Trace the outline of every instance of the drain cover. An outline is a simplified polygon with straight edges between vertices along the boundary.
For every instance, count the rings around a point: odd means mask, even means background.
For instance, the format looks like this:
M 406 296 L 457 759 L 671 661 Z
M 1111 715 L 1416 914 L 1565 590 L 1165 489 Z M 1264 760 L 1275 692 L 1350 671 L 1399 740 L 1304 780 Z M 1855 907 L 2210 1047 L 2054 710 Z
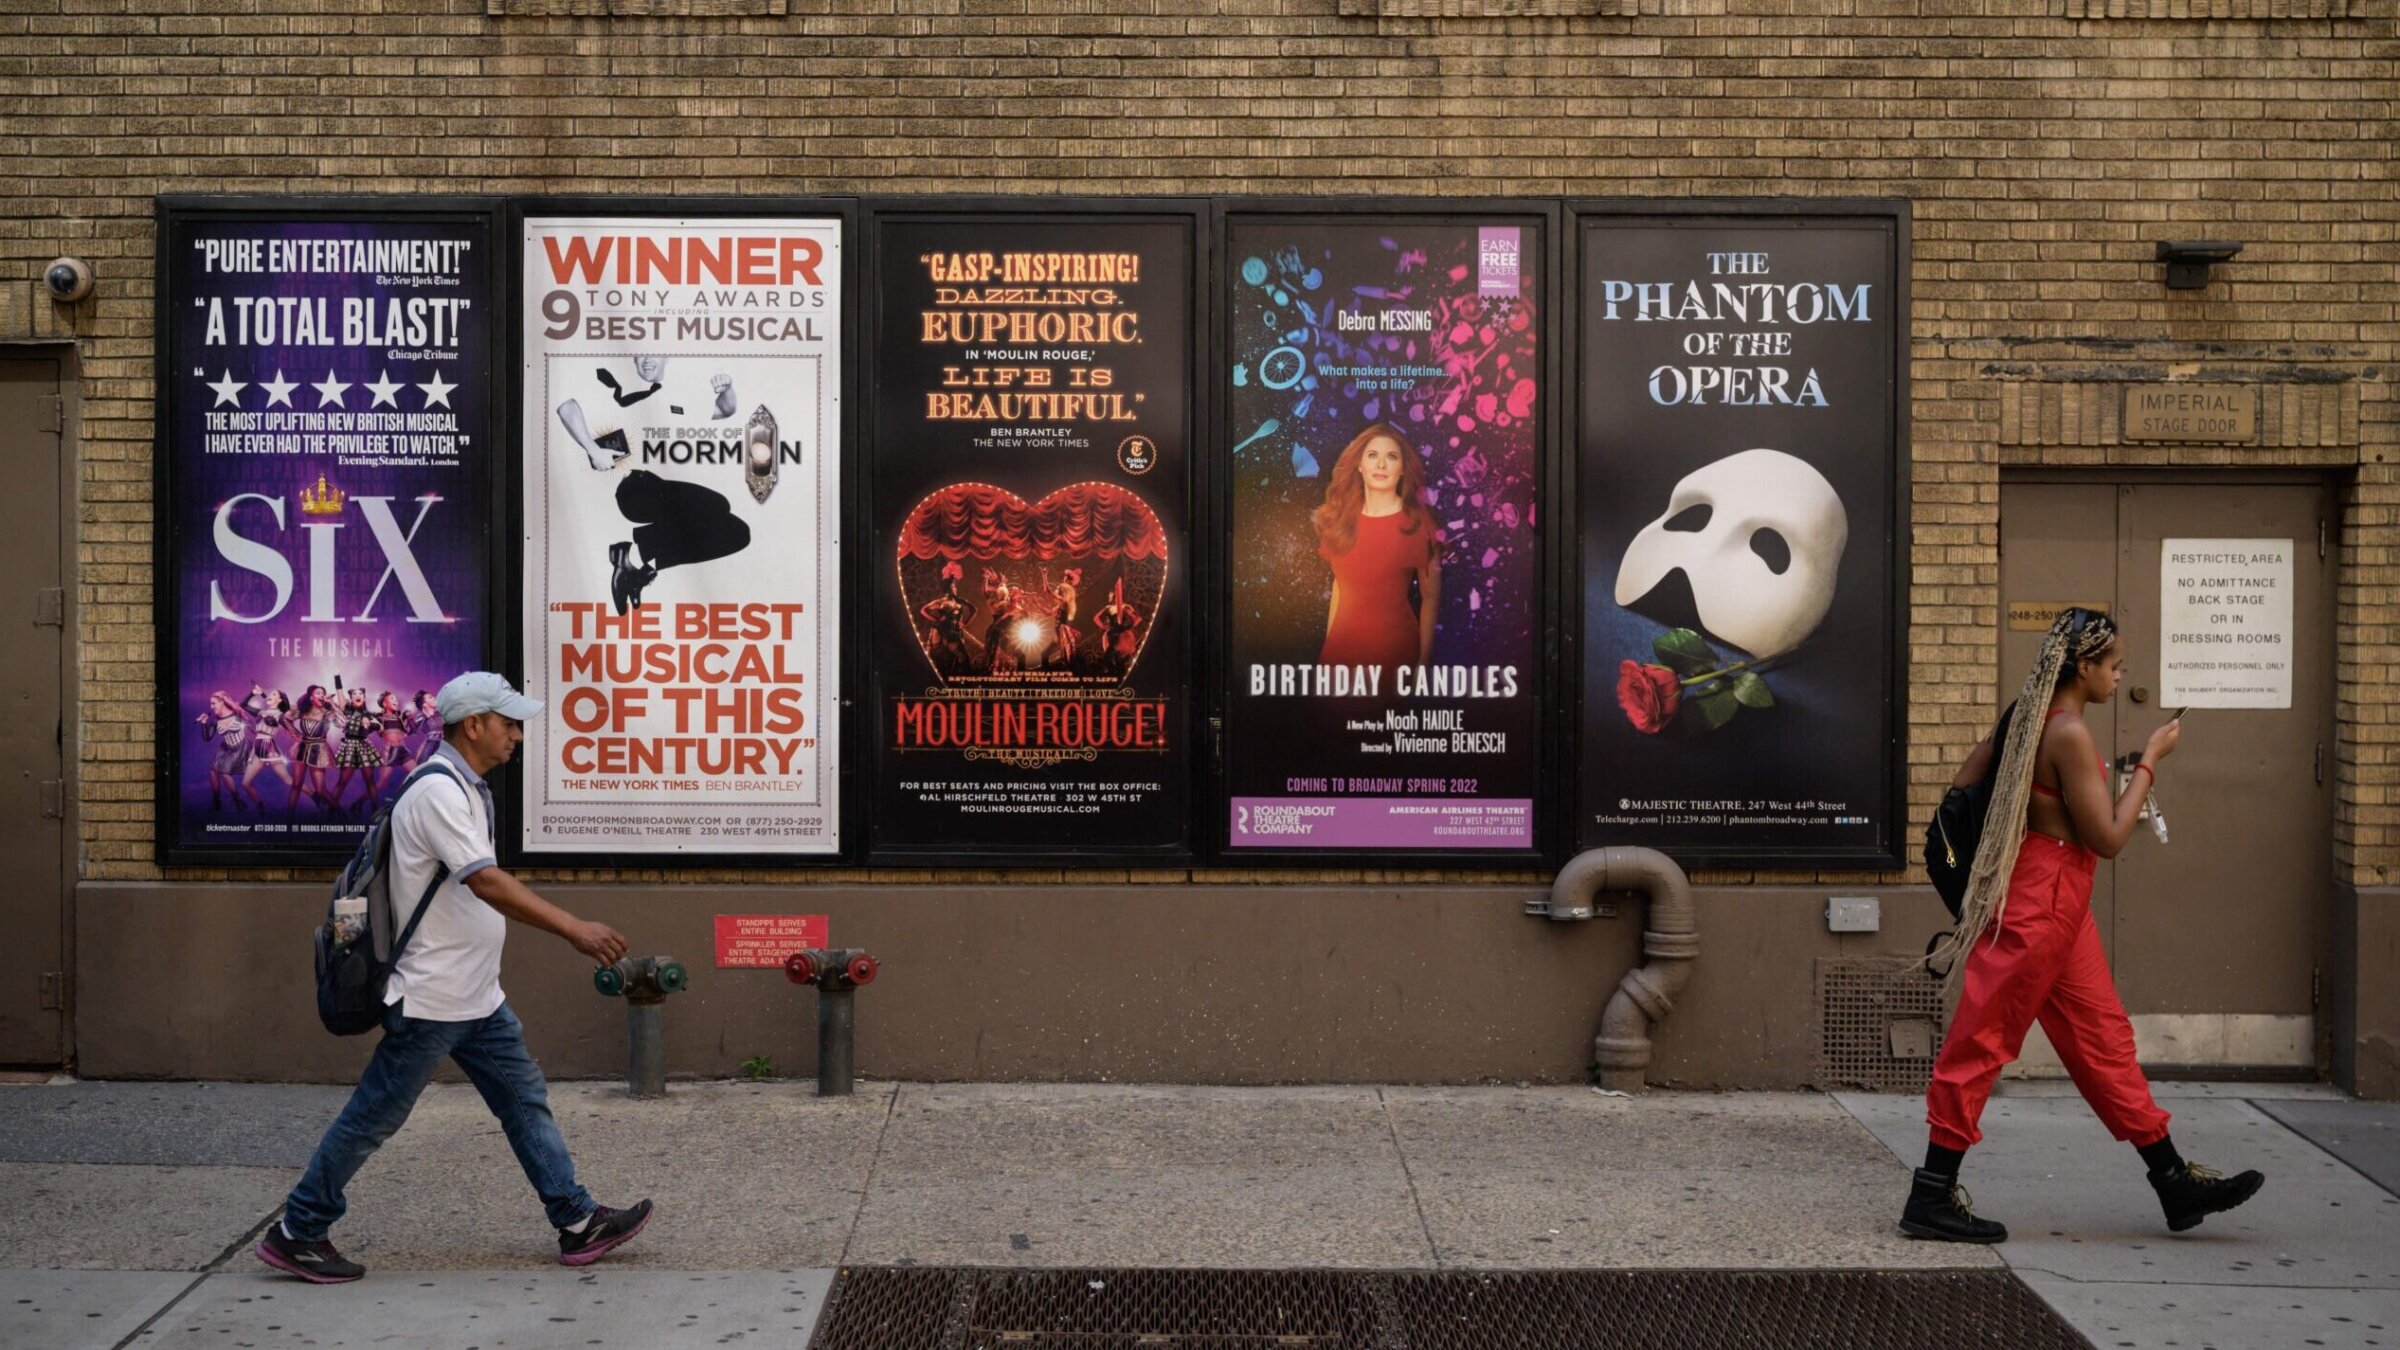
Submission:
M 1161 1270 L 1036 1270 L 857 1268 L 839 1272 L 812 1350 L 1460 1350 L 1927 1350 L 2088 1350 L 2088 1343 L 2007 1271 L 1919 1272 L 1599 1271 L 1495 1273 Z

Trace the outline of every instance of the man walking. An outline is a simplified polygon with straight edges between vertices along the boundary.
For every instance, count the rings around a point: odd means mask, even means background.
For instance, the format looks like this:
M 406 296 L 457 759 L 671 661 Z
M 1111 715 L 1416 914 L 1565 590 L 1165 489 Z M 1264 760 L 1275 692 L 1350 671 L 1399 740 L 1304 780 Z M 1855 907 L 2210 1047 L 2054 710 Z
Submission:
M 429 758 L 444 761 L 457 782 L 436 771 L 420 771 L 391 810 L 393 896 L 422 897 L 440 867 L 448 870 L 388 979 L 382 1039 L 347 1105 L 323 1137 L 304 1175 L 255 1252 L 265 1263 L 317 1284 L 356 1281 L 365 1269 L 338 1253 L 328 1232 L 346 1211 L 344 1188 L 377 1148 L 400 1128 L 442 1059 L 455 1060 L 492 1111 L 558 1232 L 562 1264 L 587 1265 L 639 1233 L 652 1212 L 649 1199 L 622 1210 L 597 1205 L 575 1178 L 573 1163 L 547 1102 L 547 1085 L 497 980 L 509 918 L 557 935 L 598 964 L 623 957 L 628 942 L 610 927 L 565 913 L 494 864 L 493 797 L 483 775 L 512 757 L 523 737 L 523 723 L 543 707 L 492 672 L 469 672 L 450 681 L 436 695 L 444 739 Z

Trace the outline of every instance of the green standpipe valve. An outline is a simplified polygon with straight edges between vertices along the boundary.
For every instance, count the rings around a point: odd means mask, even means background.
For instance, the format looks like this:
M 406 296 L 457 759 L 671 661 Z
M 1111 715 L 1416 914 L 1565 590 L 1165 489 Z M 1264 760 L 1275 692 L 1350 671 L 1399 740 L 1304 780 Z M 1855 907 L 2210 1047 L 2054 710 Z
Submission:
M 637 1098 L 660 1097 L 666 1094 L 664 1071 L 663 1002 L 666 997 L 689 986 L 686 968 L 669 956 L 628 957 L 594 970 L 593 985 L 602 996 L 622 997 L 627 1004 L 629 1039 L 628 1091 Z

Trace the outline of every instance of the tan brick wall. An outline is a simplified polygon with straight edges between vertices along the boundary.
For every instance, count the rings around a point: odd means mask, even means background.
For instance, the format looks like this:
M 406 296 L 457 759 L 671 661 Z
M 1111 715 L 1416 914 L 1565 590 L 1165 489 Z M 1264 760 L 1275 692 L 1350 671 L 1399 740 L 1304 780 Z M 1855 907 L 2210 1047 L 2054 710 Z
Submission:
M 2239 5 L 2250 13 L 2372 11 L 2372 17 L 2194 21 L 2066 17 L 2124 8 L 2053 0 L 1747 0 L 1593 5 L 1616 15 L 1455 20 L 1351 16 L 1352 0 L 788 0 L 788 14 L 741 17 L 505 17 L 484 0 L 13 0 L 0 11 L 0 277 L 25 278 L 56 252 L 83 253 L 101 269 L 99 297 L 69 314 L 20 281 L 0 286 L 0 338 L 73 338 L 80 354 L 81 873 L 88 878 L 151 877 L 150 198 L 160 192 L 906 192 L 1891 196 L 1915 202 L 1910 784 L 1917 821 L 1992 710 L 1998 483 L 2004 462 L 2224 462 L 2222 452 L 2072 443 L 2002 446 L 2003 413 L 2025 382 L 2167 377 L 2198 363 L 2335 372 L 2352 390 L 2352 429 L 2243 452 L 2242 463 L 2332 465 L 2350 476 L 2342 548 L 2340 845 L 2344 874 L 2365 885 L 2400 870 L 2400 734 L 2392 678 L 2400 662 L 2400 471 L 2388 371 L 2400 349 L 2392 4 Z M 2206 293 L 2167 293 L 2150 246 L 2168 236 L 2239 238 L 2249 248 Z

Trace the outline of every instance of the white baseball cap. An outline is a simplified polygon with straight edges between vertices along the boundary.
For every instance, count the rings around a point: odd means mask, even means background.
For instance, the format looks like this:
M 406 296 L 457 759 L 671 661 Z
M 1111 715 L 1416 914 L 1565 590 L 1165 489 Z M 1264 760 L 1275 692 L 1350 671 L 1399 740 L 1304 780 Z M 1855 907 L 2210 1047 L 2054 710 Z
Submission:
M 518 691 L 501 674 L 485 671 L 471 671 L 457 676 L 446 683 L 436 695 L 437 711 L 444 723 L 455 725 L 478 713 L 493 712 L 517 721 L 529 720 L 542 712 L 545 704 Z

